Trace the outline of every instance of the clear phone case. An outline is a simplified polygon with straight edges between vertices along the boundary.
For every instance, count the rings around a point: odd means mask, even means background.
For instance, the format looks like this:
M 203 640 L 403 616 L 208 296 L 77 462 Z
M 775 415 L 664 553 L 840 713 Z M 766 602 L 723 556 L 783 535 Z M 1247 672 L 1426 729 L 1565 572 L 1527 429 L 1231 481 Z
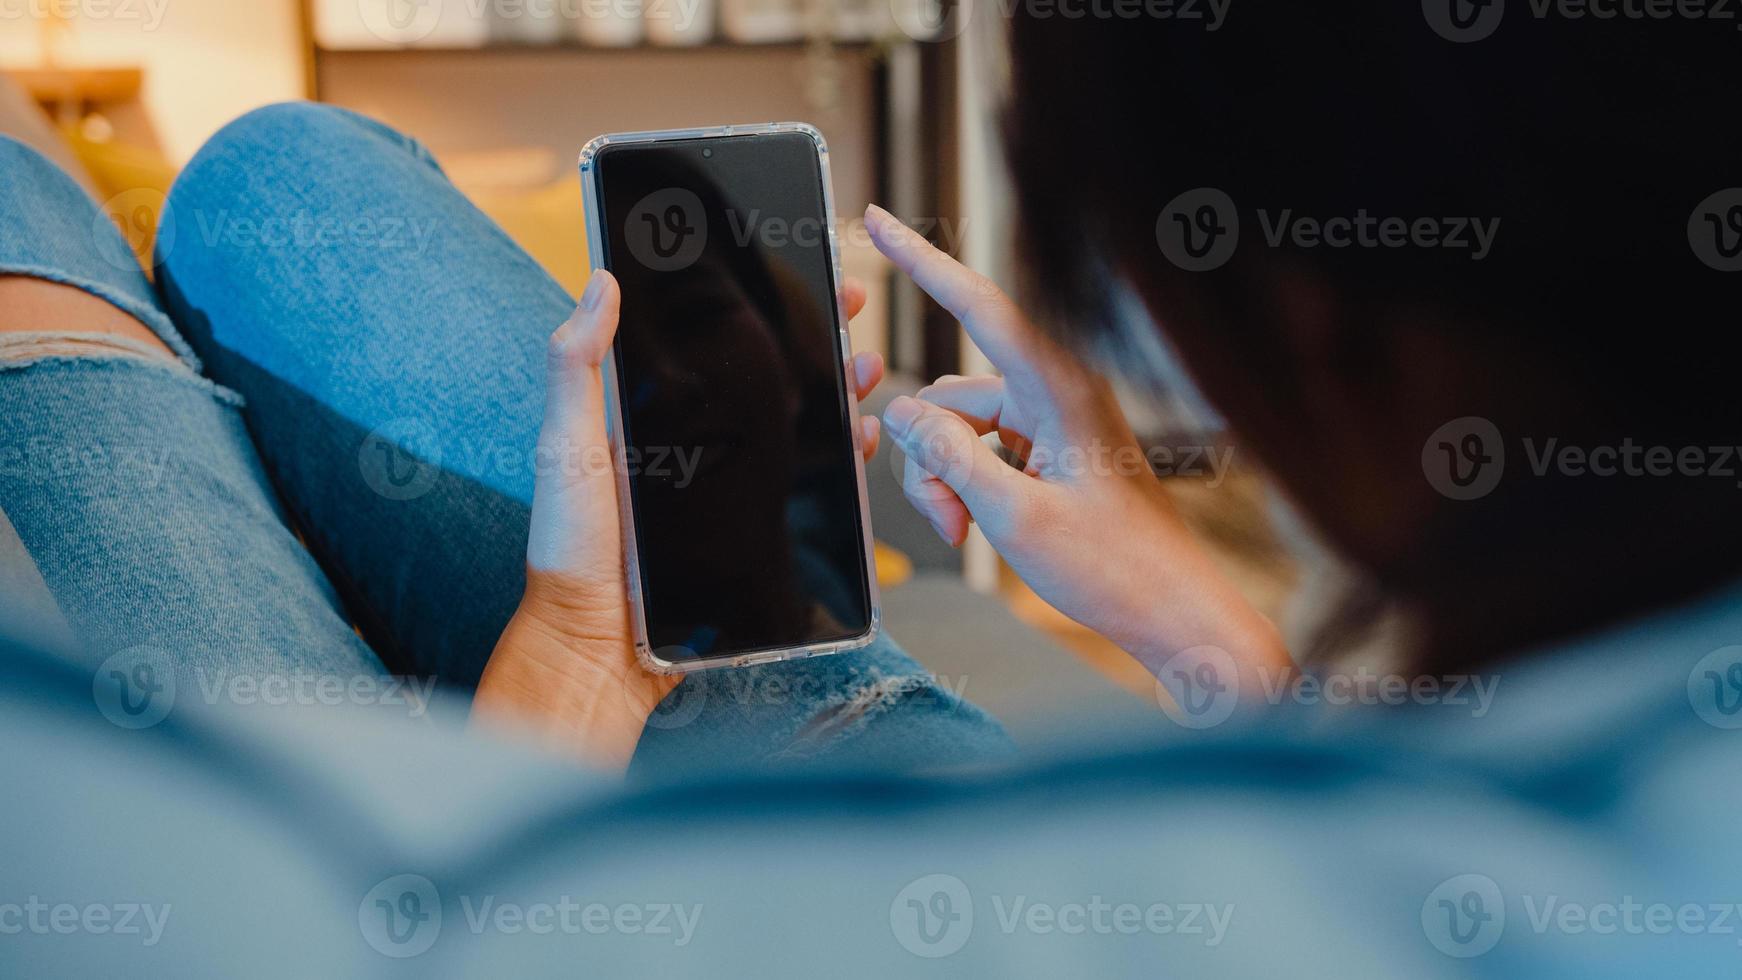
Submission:
M 622 144 L 795 133 L 808 137 L 815 144 L 821 177 L 829 259 L 835 288 L 838 360 L 850 423 L 870 615 L 868 628 L 861 634 L 844 640 L 759 650 L 740 654 L 675 661 L 659 657 L 649 642 L 629 486 L 626 441 L 617 394 L 618 384 L 615 356 L 606 358 L 604 368 L 605 393 L 610 450 L 614 459 L 633 635 L 638 658 L 649 671 L 661 674 L 676 674 L 797 659 L 853 651 L 871 645 L 882 631 L 882 611 L 875 564 L 858 402 L 849 382 L 852 351 L 845 308 L 839 292 L 843 277 L 826 140 L 815 127 L 799 121 L 607 134 L 593 138 L 581 150 L 578 162 L 587 222 L 589 263 L 594 271 L 603 266 L 602 202 L 599 197 L 597 157 L 605 148 Z

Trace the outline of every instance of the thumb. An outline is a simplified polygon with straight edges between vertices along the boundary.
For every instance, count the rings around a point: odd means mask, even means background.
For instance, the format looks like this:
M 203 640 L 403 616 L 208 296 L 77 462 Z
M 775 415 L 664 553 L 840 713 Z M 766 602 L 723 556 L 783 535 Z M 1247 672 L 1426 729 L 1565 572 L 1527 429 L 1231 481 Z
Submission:
M 976 433 L 968 423 L 952 411 L 904 395 L 893 400 L 884 412 L 885 428 L 911 462 L 949 487 L 979 524 L 986 525 L 996 517 L 1011 515 L 1031 491 L 1031 479 L 1007 464 Z
M 605 439 L 601 366 L 609 352 L 617 329 L 620 295 L 613 275 L 602 269 L 594 272 L 573 314 L 549 339 L 547 371 L 547 399 L 542 434 L 595 438 L 602 445 Z
M 551 336 L 548 351 L 545 413 L 538 443 L 529 561 L 533 568 L 567 573 L 614 563 L 619 534 L 614 462 L 609 445 L 602 365 L 611 348 L 617 326 L 620 293 L 613 277 L 603 269 L 594 273 L 572 317 Z

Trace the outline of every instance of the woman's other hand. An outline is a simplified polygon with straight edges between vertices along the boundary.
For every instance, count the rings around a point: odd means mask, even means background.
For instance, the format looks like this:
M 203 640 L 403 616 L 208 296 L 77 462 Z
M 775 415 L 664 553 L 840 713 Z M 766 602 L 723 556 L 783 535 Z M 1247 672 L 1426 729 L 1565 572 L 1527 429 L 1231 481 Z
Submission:
M 880 252 L 957 318 L 1002 376 L 941 378 L 912 398 L 896 398 L 885 411 L 885 427 L 907 455 L 903 492 L 945 540 L 959 547 L 973 521 L 1000 555 L 1037 594 L 1065 614 L 1114 641 L 1154 672 L 1181 650 L 1206 646 L 1227 650 L 1241 667 L 1242 684 L 1257 683 L 1259 671 L 1287 670 L 1292 664 L 1273 625 L 1228 583 L 1180 520 L 1142 452 L 1108 382 L 1033 328 L 1008 297 L 985 277 L 965 268 L 875 205 L 867 211 L 867 225 Z M 1027 467 L 1010 467 L 980 437 L 994 433 Z

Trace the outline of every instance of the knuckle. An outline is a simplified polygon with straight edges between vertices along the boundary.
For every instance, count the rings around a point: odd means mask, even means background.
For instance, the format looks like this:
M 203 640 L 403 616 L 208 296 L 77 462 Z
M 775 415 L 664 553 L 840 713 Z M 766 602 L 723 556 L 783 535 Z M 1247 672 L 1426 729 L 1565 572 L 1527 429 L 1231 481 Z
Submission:
M 570 322 L 554 332 L 547 342 L 547 357 L 552 366 L 566 368 L 579 366 L 592 367 L 601 366 L 603 356 L 597 336 L 586 331 L 579 324 Z
M 989 277 L 982 273 L 970 271 L 968 285 L 974 298 L 974 306 L 987 315 L 1006 315 L 1014 311 L 1014 304 L 997 284 Z
M 994 285 L 989 285 L 989 292 L 976 292 L 973 303 L 969 304 L 969 320 L 988 326 L 1008 326 L 1021 317 L 1014 303 Z
M 921 485 L 904 489 L 904 497 L 915 510 L 929 514 L 936 505 L 938 497 L 937 493 Z
M 916 393 L 915 397 L 923 401 L 934 401 L 941 396 L 946 396 L 977 380 L 959 375 L 944 375 L 927 384 Z
M 569 347 L 572 336 L 571 325 L 566 324 L 551 333 L 547 340 L 546 351 L 548 360 L 554 363 L 560 363 L 566 361 Z
M 928 416 L 922 425 L 918 425 L 914 436 L 915 452 L 925 470 L 953 485 L 968 478 L 972 469 L 976 437 L 964 421 L 951 413 L 938 413 Z
M 902 491 L 910 500 L 914 500 L 916 495 L 923 492 L 923 486 L 929 475 L 910 457 L 905 464 L 902 476 Z

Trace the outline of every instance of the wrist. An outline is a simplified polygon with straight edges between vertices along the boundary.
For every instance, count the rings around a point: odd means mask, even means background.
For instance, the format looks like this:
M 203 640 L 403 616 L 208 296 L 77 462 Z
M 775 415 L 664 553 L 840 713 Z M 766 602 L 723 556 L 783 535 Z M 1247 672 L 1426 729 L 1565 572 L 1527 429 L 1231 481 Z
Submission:
M 1238 674 L 1239 688 L 1247 691 L 1268 690 L 1294 672 L 1295 666 L 1279 630 L 1272 621 L 1236 595 L 1231 601 L 1208 600 L 1181 618 L 1165 623 L 1156 623 L 1150 632 L 1125 648 L 1153 674 L 1159 675 L 1170 659 L 1184 650 L 1211 648 L 1223 651 L 1229 656 Z
M 480 681 L 473 707 L 473 719 L 528 736 L 561 751 L 618 767 L 627 766 L 648 717 L 680 679 L 647 673 L 636 659 L 624 611 L 617 614 L 573 602 L 571 594 L 552 592 L 532 575 L 522 604 L 504 631 Z
M 1225 651 L 1238 667 L 1242 688 L 1292 673 L 1294 662 L 1276 625 L 1247 599 L 1171 507 L 1164 494 L 1157 492 L 1151 506 L 1159 509 L 1159 518 L 1144 537 L 1144 572 L 1126 577 L 1120 604 L 1125 608 L 1115 619 L 1125 626 L 1110 637 L 1154 674 L 1179 651 L 1208 646 Z

